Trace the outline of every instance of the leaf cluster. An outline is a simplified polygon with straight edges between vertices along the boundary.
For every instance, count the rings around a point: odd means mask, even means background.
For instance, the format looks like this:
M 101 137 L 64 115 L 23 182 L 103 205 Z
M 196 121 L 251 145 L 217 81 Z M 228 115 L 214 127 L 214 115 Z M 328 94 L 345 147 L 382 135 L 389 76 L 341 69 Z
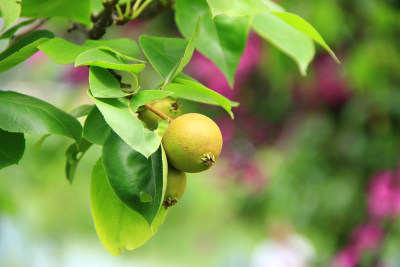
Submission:
M 299 16 L 288 12 L 271 0 L 175 0 L 175 23 L 184 38 L 172 38 L 143 35 L 139 38 L 139 44 L 133 40 L 122 38 L 106 40 L 88 40 L 80 46 L 58 37 L 48 30 L 37 30 L 36 19 L 58 17 L 65 17 L 89 28 L 89 34 L 109 26 L 109 21 L 103 25 L 99 17 L 92 23 L 91 16 L 94 7 L 90 0 L 50 1 L 25 0 L 21 3 L 14 0 L 1 0 L 0 9 L 4 22 L 3 32 L 0 37 L 10 39 L 10 46 L 0 54 L 0 72 L 4 72 L 26 60 L 39 50 L 59 64 L 71 64 L 89 67 L 89 87 L 88 94 L 93 100 L 94 105 L 81 106 L 69 114 L 37 98 L 11 91 L 0 91 L 0 168 L 19 163 L 25 148 L 24 134 L 30 133 L 43 134 L 40 144 L 51 134 L 71 138 L 73 142 L 66 151 L 66 175 L 71 184 L 78 164 L 84 153 L 93 145 L 102 145 L 102 154 L 93 170 L 91 189 L 91 208 L 96 229 L 101 241 L 111 254 L 118 255 L 125 249 L 134 249 L 146 242 L 157 230 L 164 220 L 167 212 L 162 206 L 168 171 L 168 165 L 161 143 L 162 136 L 168 125 L 168 120 L 161 121 L 155 129 L 148 129 L 138 117 L 138 110 L 147 103 L 167 97 L 188 100 L 221 107 L 233 118 L 232 108 L 238 105 L 183 73 L 195 50 L 210 58 L 224 74 L 232 87 L 236 71 L 251 29 L 295 60 L 302 74 L 306 73 L 307 67 L 314 55 L 314 41 L 320 44 L 337 60 L 333 53 L 315 29 Z M 134 19 L 153 1 L 135 1 L 132 6 L 133 14 L 129 14 L 131 0 L 122 3 L 107 1 L 103 4 L 108 19 L 117 13 L 121 20 Z M 163 82 L 155 89 L 141 88 L 141 72 L 148 67 L 153 68 L 160 76 Z M 132 84 L 122 84 L 120 78 L 121 73 L 134 77 Z M 30 18 L 15 25 L 18 17 Z M 77 117 L 86 117 L 82 126 Z M 126 14 L 121 14 L 123 4 Z M 20 36 L 22 29 L 28 29 Z M 163 5 L 165 1 L 160 1 L 158 5 Z

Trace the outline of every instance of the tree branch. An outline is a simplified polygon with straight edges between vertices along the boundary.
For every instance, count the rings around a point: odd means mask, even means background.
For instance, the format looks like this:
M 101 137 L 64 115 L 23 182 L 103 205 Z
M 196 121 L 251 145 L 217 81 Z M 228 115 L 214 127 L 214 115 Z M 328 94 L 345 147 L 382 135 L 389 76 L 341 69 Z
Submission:
M 113 14 L 115 6 L 117 5 L 119 0 L 106 0 L 103 2 L 104 10 L 101 14 L 100 14 L 98 18 L 93 18 L 95 21 L 92 29 L 89 30 L 88 35 L 90 39 L 98 40 L 99 39 L 106 33 L 106 28 L 111 25 L 113 24 Z
M 13 43 L 17 41 L 19 39 L 25 36 L 34 31 L 39 27 L 45 22 L 49 19 L 47 18 L 43 18 L 35 21 L 31 24 L 25 27 L 23 27 L 19 33 L 13 36 L 11 42 Z
M 119 0 L 104 0 L 103 4 L 104 8 L 99 14 L 91 16 L 91 20 L 94 24 L 92 29 L 89 28 L 77 22 L 73 22 L 71 26 L 67 31 L 70 32 L 77 29 L 83 33 L 89 38 L 92 39 L 97 40 L 104 36 L 106 32 L 106 28 L 114 24 L 119 25 L 123 25 L 128 22 L 135 18 L 146 19 L 150 19 L 156 16 L 168 8 L 172 7 L 173 0 L 167 0 L 154 2 L 150 1 L 145 2 L 146 5 L 142 4 L 138 9 L 135 17 L 129 17 L 125 17 L 121 19 L 120 14 L 127 12 L 127 8 L 131 8 L 124 4 L 118 5 Z M 132 16 L 132 9 L 128 13 L 131 16 Z M 139 3 L 137 0 L 135 3 Z
M 73 21 L 72 22 L 70 26 L 67 30 L 68 33 L 70 33 L 75 30 L 77 30 L 84 34 L 86 37 L 87 39 L 88 37 L 89 27 L 86 26 L 80 23 Z

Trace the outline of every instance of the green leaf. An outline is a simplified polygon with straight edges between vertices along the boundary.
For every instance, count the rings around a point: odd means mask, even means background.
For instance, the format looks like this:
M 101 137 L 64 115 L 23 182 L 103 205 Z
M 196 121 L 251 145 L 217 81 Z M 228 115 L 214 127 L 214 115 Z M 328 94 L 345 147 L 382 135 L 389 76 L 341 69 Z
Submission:
M 315 53 L 314 45 L 310 37 L 299 31 L 281 19 L 269 12 L 261 14 L 255 15 L 252 24 L 253 28 L 257 33 L 270 42 L 289 56 L 293 58 L 298 65 L 302 75 L 306 74 L 307 67 L 313 58 Z
M 43 43 L 38 46 L 38 50 L 39 49 L 48 56 L 54 61 L 60 64 L 68 64 L 74 62 L 78 56 L 82 53 L 86 51 L 90 48 L 77 45 L 67 41 L 61 38 L 54 38 Z
M 227 11 L 231 9 L 236 1 L 232 0 L 207 0 L 207 2 L 211 10 L 213 17 L 214 17 Z
M 93 109 L 94 105 L 82 105 L 75 108 L 75 109 L 70 112 L 70 113 L 73 117 L 78 118 L 88 115 L 92 109 Z
M 0 39 L 6 39 L 11 38 L 18 29 L 25 26 L 30 24 L 36 20 L 34 19 L 29 19 L 31 20 L 26 20 L 18 24 L 13 27 L 12 27 L 5 32 L 0 36 Z
M 286 11 L 285 10 L 285 9 L 274 1 L 272 0 L 258 0 L 258 2 L 262 2 L 262 4 L 266 5 L 271 11 L 282 12 Z M 250 2 L 253 0 L 246 0 Z
M 75 44 L 67 41 L 61 38 L 54 38 L 38 46 L 40 50 L 51 58 L 56 62 L 60 64 L 68 64 L 74 62 L 80 54 L 88 50 L 96 48 L 103 50 L 109 51 L 123 58 L 130 60 L 141 61 L 135 58 L 140 57 L 140 50 L 138 46 L 135 41 L 125 38 L 114 39 L 108 40 L 88 40 L 81 46 Z
M 123 204 L 109 185 L 103 166 L 101 157 L 97 162 L 93 169 L 90 191 L 91 210 L 96 231 L 103 246 L 114 256 L 120 256 L 122 251 L 126 249 L 131 250 L 138 248 L 156 233 L 160 225 L 164 222 L 167 212 L 164 208 L 161 208 L 152 225 L 150 226 L 144 217 L 137 212 L 129 208 Z
M 140 38 L 140 43 L 145 54 L 155 70 L 156 70 L 165 81 L 166 84 L 182 71 L 189 62 L 193 54 L 195 48 L 195 44 L 200 32 L 201 18 L 199 18 L 196 23 L 194 30 L 189 41 L 177 38 L 171 38 L 155 37 L 143 35 Z
M 224 12 L 227 15 L 231 17 L 235 17 L 250 16 L 262 13 L 273 11 L 284 11 L 284 9 L 273 1 L 263 0 L 236 0 L 233 5 L 231 9 Z
M 90 89 L 93 96 L 99 98 L 113 98 L 124 97 L 128 95 L 128 93 L 123 92 L 124 89 L 120 87 L 120 84 L 116 78 L 106 69 L 94 66 L 90 67 L 89 77 Z
M 82 129 L 81 124 L 71 115 L 62 111 L 50 104 L 33 97 L 10 91 L 0 91 L 0 128 L 12 132 L 34 133 L 47 134 L 47 133 L 69 137 L 76 140 L 79 145 L 81 139 Z
M 145 55 L 153 67 L 159 74 L 163 79 L 167 79 L 170 74 L 177 66 L 182 59 L 185 53 L 186 48 L 188 45 L 188 41 L 183 39 L 177 38 L 172 38 L 156 37 L 143 35 L 138 39 Z
M 194 0 L 190 1 L 184 0 L 177 0 L 175 17 L 176 23 L 183 36 L 190 38 L 199 16 L 202 20 L 200 34 L 196 43 L 196 48 L 207 57 L 211 59 L 222 71 L 225 75 L 231 86 L 233 85 L 235 73 L 241 56 L 245 48 L 250 22 L 250 17 L 232 18 L 222 15 L 217 16 L 213 19 L 209 8 L 205 0 Z
M 171 80 L 175 78 L 187 65 L 192 57 L 195 48 L 196 42 L 200 34 L 201 26 L 201 17 L 199 17 L 196 23 L 193 31 L 189 40 L 189 42 L 186 48 L 183 56 L 179 63 L 177 68 L 175 72 L 171 75 L 170 73 Z
M 95 106 L 89 114 L 85 121 L 85 123 L 83 129 L 83 137 L 92 143 L 99 145 L 103 145 L 105 141 L 111 133 L 111 129 L 108 125 L 104 119 L 103 115 L 100 112 L 96 106 Z
M 231 17 L 236 17 L 251 16 L 257 14 L 274 11 L 281 12 L 286 11 L 282 7 L 273 1 L 269 0 L 207 0 L 212 12 L 213 16 L 216 16 L 221 14 L 225 14 Z
M 141 53 L 139 47 L 135 41 L 127 38 L 117 38 L 119 39 L 101 40 L 87 40 L 83 46 L 93 48 L 97 48 L 110 51 L 125 59 L 137 61 L 142 61 L 137 59 Z
M 167 170 L 165 154 L 160 146 L 156 152 L 151 155 L 148 159 L 138 152 L 134 150 L 119 137 L 113 133 L 109 137 L 104 144 L 102 156 L 103 158 L 103 164 L 110 186 L 121 200 L 125 204 L 130 208 L 138 212 L 151 224 L 160 209 L 164 196 L 166 185 Z
M 133 149 L 137 151 L 146 157 L 148 157 L 158 149 L 161 141 L 161 137 L 158 133 L 148 130 L 142 122 L 138 119 L 136 111 L 139 107 L 151 101 L 164 98 L 172 94 L 171 92 L 168 92 L 156 90 L 146 90 L 133 95 L 130 101 L 124 98 L 111 98 L 109 99 L 105 98 L 99 99 L 92 96 L 93 100 L 100 111 L 103 115 L 105 120 L 112 129 Z
M 173 92 L 174 93 L 173 97 L 185 99 L 193 101 L 212 105 L 216 105 L 220 106 L 225 109 L 233 119 L 233 114 L 231 110 L 232 107 L 238 106 L 238 102 L 232 102 L 228 99 L 214 91 L 198 83 L 185 79 L 180 78 L 176 78 L 175 81 L 177 83 L 170 83 L 165 87 L 165 91 Z
M 93 109 L 94 105 L 81 105 L 72 110 L 70 113 L 73 117 L 78 118 L 88 115 L 91 110 Z M 51 134 L 45 134 L 37 141 L 34 147 L 38 151 L 44 142 L 50 135 Z M 75 147 L 76 149 L 76 144 Z
M 66 1 L 54 0 L 22 0 L 22 4 L 21 17 L 37 18 L 58 17 L 63 17 L 71 19 L 86 25 L 90 25 L 91 0 L 70 0 Z
M 14 164 L 18 164 L 19 161 L 22 157 L 24 152 L 25 146 L 25 141 L 23 133 L 14 133 L 6 131 L 0 129 L 0 169 Z
M 332 57 L 337 63 L 341 63 L 340 62 L 334 53 L 326 43 L 316 29 L 306 21 L 298 15 L 286 12 L 272 12 L 272 15 L 273 14 L 281 19 L 299 31 L 307 35 L 312 38 L 312 39 L 323 47 Z
M 70 145 L 66 151 L 66 164 L 65 169 L 67 180 L 71 183 L 73 182 L 74 176 L 79 162 L 83 156 L 86 151 L 91 147 L 92 143 L 91 143 L 84 139 L 83 138 L 81 142 L 78 147 L 75 143 L 74 143 Z
M 144 68 L 145 64 L 129 64 L 120 58 L 117 57 L 114 53 L 97 48 L 95 49 L 91 49 L 84 52 L 77 57 L 75 63 L 75 67 L 85 65 L 102 67 L 103 68 L 107 68 L 124 71 L 129 71 L 134 73 L 138 73 Z
M 0 11 L 3 18 L 3 19 L 4 24 L 2 30 L 6 29 L 8 27 L 15 22 L 18 18 L 20 14 L 21 10 L 21 2 L 16 0 L 1 0 L 0 3 Z
M 49 39 L 54 37 L 54 34 L 52 32 L 45 30 L 38 30 L 40 31 L 35 31 L 23 37 L 17 41 L 12 45 L 0 54 L 0 72 L 3 72 L 7 70 L 24 61 L 38 51 L 37 46 L 42 43 Z

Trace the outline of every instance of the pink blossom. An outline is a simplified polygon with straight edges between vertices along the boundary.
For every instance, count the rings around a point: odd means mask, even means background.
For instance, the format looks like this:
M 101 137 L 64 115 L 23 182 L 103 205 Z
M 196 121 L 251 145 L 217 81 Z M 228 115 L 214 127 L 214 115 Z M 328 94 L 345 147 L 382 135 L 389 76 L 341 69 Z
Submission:
M 317 93 L 318 97 L 322 99 L 325 103 L 331 106 L 339 105 L 347 101 L 351 97 L 351 93 L 349 90 L 345 80 L 341 77 L 339 71 L 340 67 L 327 53 L 322 56 L 317 58 L 314 64 L 315 68 L 315 72 L 317 79 Z
M 345 248 L 338 252 L 334 259 L 332 264 L 331 267 L 355 267 L 357 264 L 359 260 L 359 254 L 357 250 L 353 247 L 349 246 Z
M 383 171 L 378 173 L 372 177 L 368 187 L 368 211 L 371 216 L 378 218 L 390 217 L 394 218 L 397 217 L 400 211 L 400 194 L 399 175 L 391 171 Z
M 381 241 L 384 234 L 383 230 L 378 223 L 372 222 L 370 222 L 365 224 L 357 227 L 352 231 L 351 236 L 351 242 L 357 251 L 362 252 L 366 250 L 370 250 L 369 251 L 373 250 L 378 246 Z
M 368 251 L 372 251 L 377 248 L 381 241 L 384 235 L 384 231 L 378 223 L 374 222 L 369 222 L 353 229 L 350 239 L 349 245 L 337 253 L 333 261 L 332 267 L 352 267 L 356 266 L 360 258 L 364 252 Z
M 302 84 L 297 86 L 293 92 L 293 96 L 296 102 L 303 103 L 307 105 L 325 105 L 333 107 L 339 106 L 347 102 L 352 97 L 352 93 L 345 78 L 340 75 L 340 66 L 328 55 L 325 54 L 316 58 L 312 66 L 315 73 L 315 78 L 307 83 Z
M 399 167 L 397 171 L 394 175 L 393 180 L 393 192 L 394 190 L 392 197 L 393 212 L 393 216 L 396 217 L 400 214 L 400 164 Z

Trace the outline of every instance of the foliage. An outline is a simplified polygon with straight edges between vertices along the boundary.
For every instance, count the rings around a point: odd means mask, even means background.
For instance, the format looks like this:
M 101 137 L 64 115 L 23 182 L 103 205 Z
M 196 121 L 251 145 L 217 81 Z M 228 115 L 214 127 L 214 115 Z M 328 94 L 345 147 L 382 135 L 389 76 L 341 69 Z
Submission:
M 286 12 L 283 8 L 271 1 L 231 1 L 177 0 L 172 7 L 172 1 L 160 1 L 149 6 L 150 1 L 140 1 L 120 3 L 116 0 L 104 1 L 102 11 L 96 13 L 89 0 L 69 1 L 52 1 L 25 0 L 20 3 L 13 1 L 1 1 L 0 10 L 5 22 L 3 38 L 10 38 L 10 44 L 0 55 L 0 73 L 21 63 L 40 50 L 60 65 L 74 63 L 74 67 L 83 66 L 89 68 L 89 96 L 94 100 L 94 108 L 82 107 L 77 117 L 88 114 L 83 125 L 73 116 L 41 100 L 27 95 L 9 91 L 0 91 L 0 130 L 2 145 L 0 150 L 5 156 L 0 157 L 0 168 L 18 163 L 24 150 L 24 139 L 22 134 L 32 133 L 60 135 L 75 140 L 66 152 L 66 173 L 68 180 L 72 183 L 76 168 L 82 156 L 93 143 L 102 146 L 102 154 L 93 171 L 91 193 L 91 206 L 96 229 L 102 244 L 114 255 L 118 255 L 125 249 L 133 249 L 143 244 L 154 234 L 166 215 L 166 211 L 161 205 L 164 196 L 168 166 L 161 144 L 162 136 L 168 124 L 167 120 L 161 121 L 156 129 L 149 129 L 137 118 L 137 111 L 145 104 L 168 96 L 222 107 L 233 118 L 232 108 L 239 105 L 183 73 L 195 50 L 212 60 L 224 74 L 230 85 L 234 86 L 234 78 L 251 29 L 294 59 L 303 75 L 315 54 L 313 41 L 318 43 L 337 60 L 334 54 L 316 30 L 299 16 Z M 146 9 L 156 9 L 160 6 L 174 9 L 176 25 L 184 38 L 161 37 L 142 35 L 139 39 L 140 46 L 133 40 L 122 38 L 103 40 L 86 40 L 81 46 L 56 36 L 49 30 L 37 30 L 39 20 L 28 20 L 14 26 L 17 17 L 52 19 L 56 17 L 64 17 L 73 20 L 72 29 L 81 29 L 90 39 L 100 39 L 111 24 L 123 24 L 144 14 Z M 151 67 L 162 77 L 162 81 L 155 89 L 143 88 L 142 72 Z M 127 84 L 121 79 L 127 75 L 134 80 Z M 10 144 L 17 149 L 11 151 Z M 27 31 L 18 30 L 20 26 Z

